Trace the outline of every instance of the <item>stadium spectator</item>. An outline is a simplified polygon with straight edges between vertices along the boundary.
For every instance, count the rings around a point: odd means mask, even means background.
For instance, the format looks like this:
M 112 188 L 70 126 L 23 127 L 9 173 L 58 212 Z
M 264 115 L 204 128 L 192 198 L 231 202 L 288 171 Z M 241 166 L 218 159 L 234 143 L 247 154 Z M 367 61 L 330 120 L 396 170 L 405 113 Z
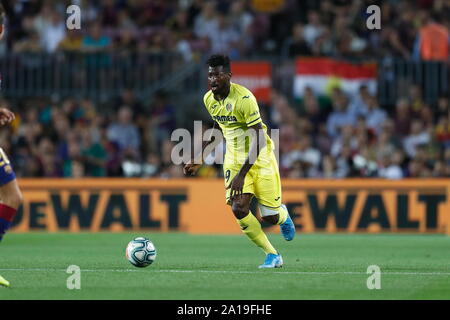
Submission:
M 439 117 L 437 124 L 434 131 L 435 131 L 436 138 L 439 143 L 440 143 L 442 148 L 450 148 L 450 117 L 448 117 L 444 115 L 443 115 Z
M 87 0 L 81 0 L 78 5 L 80 6 L 80 11 L 84 13 L 81 16 L 81 21 L 82 25 L 88 25 L 94 21 L 96 21 L 99 16 L 99 7 L 100 3 Z
M 425 105 L 422 94 L 422 90 L 420 86 L 416 84 L 412 84 L 414 85 L 409 86 L 408 95 L 409 103 L 411 107 L 410 111 L 414 114 L 412 115 L 419 115 L 421 108 Z
M 139 176 L 165 177 L 178 176 L 181 172 L 168 159 L 170 133 L 178 126 L 179 109 L 171 91 L 164 96 L 157 94 L 143 100 L 133 88 L 133 79 L 138 79 L 139 86 L 152 87 L 155 81 L 171 75 L 159 58 L 174 52 L 181 54 L 181 59 L 173 63 L 199 61 L 212 50 L 230 53 L 234 57 L 245 59 L 266 53 L 288 57 L 274 68 L 274 95 L 266 107 L 261 106 L 261 115 L 270 128 L 280 128 L 280 166 L 282 175 L 293 177 L 315 177 L 380 176 L 388 178 L 450 176 L 450 113 L 448 96 L 444 94 L 436 101 L 430 100 L 426 87 L 407 79 L 395 78 L 392 68 L 383 69 L 389 76 L 397 104 L 384 105 L 366 85 L 361 86 L 356 96 L 347 96 L 337 88 L 330 96 L 315 96 L 311 90 L 306 90 L 303 98 L 292 105 L 290 93 L 293 75 L 292 59 L 298 55 L 327 56 L 343 58 L 381 58 L 383 63 L 404 59 L 418 58 L 449 61 L 448 36 L 450 4 L 446 1 L 382 2 L 382 30 L 368 31 L 365 24 L 367 1 L 284 1 L 283 8 L 267 13 L 255 8 L 252 2 L 240 0 L 228 1 L 128 1 L 108 0 L 100 2 L 79 0 L 82 12 L 82 30 L 61 30 L 64 6 L 48 1 L 5 1 L 14 5 L 8 7 L 8 48 L 23 55 L 18 64 L 36 75 L 55 76 L 47 72 L 45 61 L 32 53 L 43 51 L 66 53 L 57 57 L 69 62 L 71 67 L 62 71 L 61 88 L 67 85 L 66 80 L 107 98 L 97 100 L 83 99 L 85 92 L 66 100 L 64 93 L 47 100 L 11 101 L 17 104 L 18 119 L 13 128 L 1 130 L 0 138 L 6 151 L 12 156 L 18 176 L 123 176 L 131 172 Z M 209 177 L 223 174 L 213 166 L 202 168 L 200 176 Z M 85 60 L 75 60 L 77 51 L 94 53 Z M 126 57 L 126 63 L 115 65 L 114 56 Z M 8 71 L 7 78 L 13 84 L 20 78 Z M 286 13 L 300 13 L 292 19 L 284 19 Z M 141 79 L 134 69 L 143 70 L 146 77 Z M 107 84 L 118 83 L 117 89 L 109 90 Z M 433 39 L 442 39 L 434 50 Z M 97 79 L 102 79 L 103 85 L 96 88 Z M 110 97 L 119 93 L 120 97 L 114 100 Z M 116 116 L 127 121 L 115 121 Z
M 445 95 L 441 95 L 443 96 L 440 96 L 437 103 L 437 107 L 435 119 L 437 119 L 441 117 L 442 116 L 450 116 L 450 101 Z
M 117 143 L 119 148 L 124 152 L 129 152 L 138 159 L 139 155 L 139 150 L 141 141 L 138 129 L 136 125 L 132 121 L 133 117 L 133 113 L 130 107 L 126 106 L 122 106 L 118 112 L 117 118 L 117 122 L 113 123 L 108 127 L 107 132 L 107 136 L 110 141 Z
M 63 171 L 64 167 L 61 163 L 56 157 L 55 146 L 52 142 L 50 138 L 44 136 L 44 137 L 40 138 L 39 142 L 37 143 L 37 147 L 36 151 L 40 167 L 41 172 L 43 177 L 63 177 Z
M 146 159 L 146 161 L 142 166 L 142 176 L 145 177 L 152 177 L 157 176 L 160 172 L 161 160 L 159 156 L 157 154 L 153 153 L 149 153 Z
M 111 38 L 103 34 L 101 26 L 99 23 L 93 23 L 90 27 L 90 31 L 88 35 L 84 36 L 82 40 L 82 50 L 86 52 L 96 52 L 103 51 L 111 47 Z
M 235 29 L 237 33 L 242 35 L 242 41 L 248 36 L 249 29 L 253 21 L 253 16 L 245 7 L 245 0 L 237 0 L 232 2 L 229 15 L 230 19 L 231 26 Z
M 15 43 L 14 42 L 13 51 L 16 52 L 21 52 L 32 53 L 41 52 L 42 50 L 39 34 L 36 32 L 30 32 L 28 36 L 19 41 Z
M 420 28 L 417 39 L 416 49 L 419 53 L 421 59 L 426 60 L 438 60 L 445 61 L 449 59 L 449 43 L 450 41 L 449 32 L 446 26 L 439 23 L 440 18 L 436 15 L 429 15 L 425 24 L 425 25 Z
M 87 130 L 83 130 L 81 133 L 81 145 L 80 156 L 84 171 L 84 176 L 98 177 L 102 177 L 106 176 L 106 169 L 107 153 L 104 147 L 101 143 L 93 141 L 92 137 L 91 132 Z
M 130 30 L 135 40 L 144 38 L 155 32 L 166 34 L 173 32 L 173 41 L 184 49 L 177 49 L 185 52 L 189 48 L 194 56 L 198 54 L 207 54 L 212 50 L 204 41 L 208 41 L 217 30 L 219 22 L 218 12 L 227 20 L 239 36 L 239 54 L 244 57 L 253 56 L 256 52 L 267 51 L 291 56 L 306 54 L 320 55 L 325 54 L 343 57 L 356 57 L 373 55 L 409 58 L 413 56 L 418 58 L 426 52 L 433 52 L 433 59 L 448 60 L 448 31 L 449 19 L 446 13 L 450 10 L 448 4 L 435 1 L 431 11 L 420 10 L 420 4 L 402 2 L 394 5 L 385 1 L 382 5 L 382 28 L 380 32 L 368 32 L 364 22 L 367 16 L 365 3 L 355 0 L 342 3 L 334 1 L 321 1 L 321 3 L 288 1 L 283 4 L 281 8 L 270 14 L 255 9 L 255 5 L 243 0 L 223 1 L 203 1 L 199 0 L 181 1 L 128 1 L 109 0 L 102 2 L 91 2 L 84 0 L 79 2 L 82 13 L 83 34 L 93 25 L 99 24 L 105 33 L 112 37 L 117 36 L 119 44 L 123 30 Z M 61 17 L 66 13 L 61 2 L 54 6 L 52 2 L 30 1 L 21 1 L 19 5 L 12 5 L 13 1 L 4 1 L 8 4 L 8 46 L 13 49 L 13 44 L 29 37 L 30 31 L 38 32 L 40 42 L 44 43 L 47 49 L 54 50 L 62 31 L 60 22 L 52 28 L 51 19 L 57 15 Z M 428 39 L 439 37 L 443 39 L 447 33 L 447 41 L 440 41 L 437 49 L 430 49 L 431 43 Z M 34 27 L 27 31 L 22 22 L 27 19 L 32 20 Z M 286 19 L 289 13 L 300 13 L 296 19 Z M 180 25 L 174 28 L 173 21 Z M 123 37 L 130 37 L 126 31 Z M 130 42 L 124 41 L 125 47 Z
M 82 47 L 82 38 L 80 33 L 78 29 L 74 29 L 72 30 L 68 30 L 66 33 L 65 37 L 60 41 L 58 45 L 58 49 L 63 51 L 66 52 L 71 52 L 80 51 Z
M 337 92 L 339 93 L 334 94 L 332 100 L 333 110 L 329 116 L 327 120 L 327 129 L 328 133 L 331 137 L 335 137 L 339 135 L 342 127 L 349 125 L 353 125 L 356 124 L 356 119 L 355 115 L 348 110 L 348 100 L 346 96 L 341 92 Z
M 367 127 L 373 130 L 378 133 L 380 130 L 381 124 L 385 121 L 387 117 L 387 112 L 380 108 L 375 97 L 368 97 L 367 100 L 367 113 L 365 114 L 366 124 L 367 122 Z
M 309 12 L 308 13 L 308 22 L 304 27 L 304 28 L 303 32 L 306 43 L 310 46 L 308 47 L 313 47 L 317 39 L 324 34 L 326 28 L 325 27 L 322 23 L 320 19 L 320 14 L 316 11 L 311 11 Z
M 123 57 L 128 57 L 133 53 L 136 51 L 137 46 L 137 42 L 134 34 L 134 30 L 130 28 L 124 28 L 119 31 L 119 34 L 113 45 L 116 53 L 117 53 Z
M 150 134 L 152 137 L 152 150 L 159 149 L 165 140 L 170 140 L 171 133 L 176 129 L 175 114 L 174 108 L 167 100 L 166 94 L 162 91 L 158 91 L 155 96 L 154 101 L 150 109 L 150 120 L 149 127 L 154 131 Z
M 99 10 L 100 20 L 103 26 L 108 27 L 113 27 L 117 25 L 119 20 L 119 13 L 116 7 L 115 1 L 113 0 L 104 0 L 101 4 Z
M 218 14 L 217 19 L 217 27 L 215 30 L 211 30 L 208 34 L 208 37 L 211 44 L 211 52 L 217 53 L 216 52 L 229 55 L 231 59 L 235 60 L 239 59 L 241 50 L 239 42 L 239 35 L 230 23 L 227 16 L 223 14 Z
M 57 49 L 60 42 L 64 39 L 66 32 L 66 27 L 65 22 L 62 17 L 58 12 L 54 11 L 50 11 L 50 16 L 46 18 L 49 20 L 43 22 L 41 28 L 37 30 L 39 30 L 40 36 L 44 50 L 48 52 L 53 52 Z
M 282 56 L 287 57 L 308 56 L 312 54 L 310 47 L 306 41 L 304 35 L 304 26 L 300 23 L 296 23 L 292 28 L 292 35 L 285 40 L 283 47 Z
M 142 103 L 136 96 L 134 91 L 130 88 L 126 88 L 121 91 L 120 96 L 116 98 L 116 99 L 113 103 L 113 107 L 115 111 L 118 111 L 121 107 L 125 105 L 131 108 L 132 112 L 133 112 L 134 120 L 137 120 L 146 113 L 145 109 Z
M 300 110 L 299 115 L 308 119 L 312 123 L 313 127 L 313 131 L 316 135 L 319 130 L 320 125 L 326 123 L 327 118 L 327 114 L 326 110 L 320 108 L 318 99 L 314 96 L 310 90 L 305 90 L 306 94 L 304 95 L 302 103 L 303 102 L 302 110 Z
M 410 107 L 407 99 L 405 98 L 400 98 L 397 102 L 396 106 L 395 121 L 395 127 L 397 131 L 398 132 L 402 135 L 405 135 L 409 133 L 411 124 L 412 116 L 411 117 Z
M 180 10 L 176 15 L 167 22 L 167 26 L 170 31 L 170 39 L 172 42 L 172 47 L 183 56 L 184 61 L 188 62 L 193 59 L 193 53 L 194 55 L 191 43 L 195 42 L 194 35 L 192 31 L 189 26 L 189 18 L 187 10 Z M 202 44 L 200 41 L 200 47 Z
M 196 16 L 194 24 L 194 33 L 197 37 L 209 39 L 211 37 L 212 37 L 218 28 L 218 22 L 216 10 L 214 1 L 205 1 L 202 6 L 201 12 Z
M 395 180 L 403 178 L 403 172 L 399 164 L 400 159 L 398 154 L 390 154 L 386 153 L 381 156 L 380 162 L 380 166 L 378 170 L 378 176 L 382 178 L 391 179 Z
M 411 130 L 409 135 L 404 138 L 403 142 L 406 153 L 412 158 L 414 158 L 416 154 L 417 148 L 419 146 L 428 144 L 430 141 L 430 137 L 429 133 L 423 127 L 423 121 L 419 119 L 413 119 L 411 126 Z
M 311 146 L 311 136 L 299 136 L 298 147 L 290 152 L 284 154 L 281 159 L 281 165 L 285 168 L 292 168 L 291 170 L 296 171 L 295 177 L 307 177 L 311 178 L 318 177 L 319 173 L 318 171 L 321 160 L 320 152 L 316 149 Z M 292 175 L 289 176 L 293 177 Z

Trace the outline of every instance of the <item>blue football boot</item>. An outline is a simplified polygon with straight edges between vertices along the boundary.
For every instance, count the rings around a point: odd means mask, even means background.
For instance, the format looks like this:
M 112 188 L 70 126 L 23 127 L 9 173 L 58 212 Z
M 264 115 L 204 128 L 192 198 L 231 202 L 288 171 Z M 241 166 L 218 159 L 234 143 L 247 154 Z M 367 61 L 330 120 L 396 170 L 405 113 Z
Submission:
M 295 234 L 295 226 L 289 214 L 290 213 L 288 213 L 286 221 L 282 224 L 280 226 L 281 232 L 286 241 L 290 241 L 294 238 Z M 282 205 L 287 212 L 287 209 L 285 205 L 283 203 Z
M 263 264 L 258 267 L 261 268 L 278 268 L 282 267 L 283 263 L 282 257 L 280 254 L 276 254 L 268 253 Z

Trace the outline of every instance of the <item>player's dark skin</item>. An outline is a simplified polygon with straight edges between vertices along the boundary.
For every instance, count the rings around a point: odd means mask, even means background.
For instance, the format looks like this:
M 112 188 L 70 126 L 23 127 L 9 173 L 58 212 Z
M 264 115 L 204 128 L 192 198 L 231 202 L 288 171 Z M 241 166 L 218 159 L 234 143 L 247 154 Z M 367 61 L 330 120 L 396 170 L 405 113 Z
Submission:
M 249 154 L 246 160 L 239 171 L 229 184 L 226 189 L 231 189 L 230 194 L 230 204 L 234 214 L 237 219 L 242 219 L 249 213 L 250 205 L 253 194 L 243 193 L 243 188 L 246 174 L 247 174 L 253 165 L 250 155 L 256 153 L 256 159 L 261 149 L 265 146 L 266 142 L 264 138 L 261 139 L 260 134 L 255 134 L 250 147 Z M 223 69 L 223 66 L 212 67 L 210 66 L 208 70 L 208 82 L 215 99 L 218 101 L 223 100 L 228 96 L 230 89 L 232 73 Z M 201 166 L 200 164 L 194 164 L 191 160 L 191 163 L 186 164 L 184 168 L 184 175 L 194 175 Z M 263 220 L 272 224 L 277 224 L 279 218 L 278 214 L 270 216 L 262 217 Z M 256 133 L 263 129 L 261 123 L 248 127 Z M 206 141 L 203 145 L 202 151 L 210 143 Z

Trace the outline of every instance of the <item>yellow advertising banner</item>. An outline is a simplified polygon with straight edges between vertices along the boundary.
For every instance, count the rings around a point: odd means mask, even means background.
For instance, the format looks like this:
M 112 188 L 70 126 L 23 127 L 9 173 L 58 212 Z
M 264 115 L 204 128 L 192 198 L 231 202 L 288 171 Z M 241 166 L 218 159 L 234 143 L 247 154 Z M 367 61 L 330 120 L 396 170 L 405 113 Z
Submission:
M 176 231 L 195 233 L 241 233 L 230 208 L 225 204 L 223 179 L 178 179 L 174 180 L 152 179 L 60 179 L 20 179 L 19 184 L 24 194 L 24 202 L 17 214 L 13 223 L 13 232 L 26 232 L 31 230 L 62 231 L 76 232 L 81 231 L 114 231 L 135 230 Z M 322 180 L 301 180 L 283 179 L 283 202 L 288 208 L 299 232 L 403 232 L 426 233 L 446 233 L 450 235 L 450 179 L 389 181 L 376 179 Z M 262 225 L 268 231 L 279 232 L 277 226 Z M 257 212 L 256 200 L 252 205 L 252 211 Z

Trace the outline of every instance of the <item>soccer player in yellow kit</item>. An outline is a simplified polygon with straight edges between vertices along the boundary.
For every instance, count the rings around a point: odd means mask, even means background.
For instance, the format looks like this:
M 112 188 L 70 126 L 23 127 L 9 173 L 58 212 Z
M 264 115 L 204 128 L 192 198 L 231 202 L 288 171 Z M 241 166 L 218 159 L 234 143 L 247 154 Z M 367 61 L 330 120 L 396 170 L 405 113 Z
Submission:
M 220 126 L 226 141 L 226 153 L 223 167 L 226 191 L 226 201 L 230 206 L 244 234 L 254 243 L 264 251 L 266 255 L 265 262 L 258 268 L 275 268 L 283 266 L 283 260 L 281 255 L 272 245 L 263 231 L 259 222 L 249 209 L 251 200 L 254 196 L 257 198 L 262 219 L 267 222 L 279 225 L 284 238 L 288 241 L 292 240 L 295 234 L 295 227 L 285 206 L 281 202 L 281 184 L 277 161 L 273 151 L 274 147 L 273 142 L 267 134 L 267 126 L 262 122 L 256 98 L 250 91 L 241 85 L 231 82 L 231 70 L 229 57 L 221 55 L 213 55 L 208 60 L 208 81 L 211 89 L 204 95 L 204 104 L 213 119 Z M 189 175 L 195 174 L 201 165 L 191 162 L 184 166 L 184 174 Z M 203 144 L 203 149 L 207 146 Z

